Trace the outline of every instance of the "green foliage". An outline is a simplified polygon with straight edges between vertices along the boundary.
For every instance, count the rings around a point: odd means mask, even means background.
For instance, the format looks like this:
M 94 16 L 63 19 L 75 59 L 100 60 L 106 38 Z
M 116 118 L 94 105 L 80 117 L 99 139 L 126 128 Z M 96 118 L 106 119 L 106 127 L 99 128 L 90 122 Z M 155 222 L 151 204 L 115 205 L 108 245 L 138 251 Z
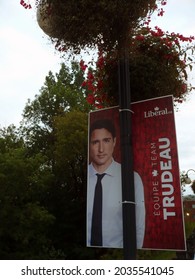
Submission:
M 71 184 L 73 189 L 76 194 L 80 188 L 79 185 L 83 184 L 83 180 L 86 176 L 87 156 L 87 114 L 83 112 L 77 111 L 73 111 L 63 116 L 55 118 L 55 135 L 56 139 L 55 148 L 56 172 L 60 173 L 60 179 L 67 180 L 71 175 Z
M 195 226 L 194 222 L 190 221 L 186 221 L 185 226 L 186 239 L 187 238 L 189 238 L 192 233 L 195 229 Z
M 38 21 L 41 28 L 52 37 L 57 39 L 58 44 L 62 45 L 64 50 L 73 49 L 76 53 L 87 46 L 91 47 L 98 44 L 105 49 L 113 49 L 116 45 L 116 43 L 125 39 L 130 28 L 131 30 L 141 18 L 145 17 L 148 13 L 156 8 L 156 2 L 161 2 L 157 0 L 140 0 L 136 1 L 126 0 L 121 1 L 115 0 L 103 0 L 99 1 L 85 0 L 79 0 L 75 1 L 71 0 L 67 1 L 55 0 L 40 0 L 38 6 Z
M 34 127 L 35 123 L 40 126 L 43 125 L 49 128 L 53 127 L 52 126 L 53 118 L 56 116 L 62 115 L 66 112 L 68 112 L 73 109 L 86 110 L 86 103 L 84 102 L 85 98 L 81 85 L 84 79 L 82 71 L 80 71 L 79 65 L 73 62 L 70 69 L 62 62 L 60 71 L 54 76 L 51 71 L 46 77 L 44 85 L 41 89 L 39 95 L 36 95 L 34 101 L 28 100 L 23 113 L 25 125 L 30 124 Z
M 0 129 L 0 151 L 1 153 L 5 153 L 8 150 L 13 148 L 17 148 L 22 146 L 24 142 L 23 141 L 22 136 L 21 138 L 20 131 L 13 125 L 11 125 L 5 128 Z
M 80 254 L 88 254 L 87 250 L 83 250 L 85 246 L 85 231 L 86 223 L 85 225 L 86 205 L 86 188 L 87 152 L 87 114 L 81 111 L 76 111 L 67 112 L 64 116 L 59 116 L 55 118 L 54 125 L 55 142 L 54 145 L 54 162 L 53 171 L 55 175 L 55 189 L 52 188 L 50 196 L 49 207 L 55 215 L 56 221 L 54 229 L 51 233 L 56 248 L 63 250 L 65 257 L 69 259 L 81 258 Z
M 0 259 L 31 259 L 44 258 L 46 252 L 49 248 L 49 240 L 45 233 L 50 225 L 54 222 L 54 216 L 48 212 L 46 208 L 41 204 L 43 200 L 44 194 L 47 190 L 47 183 L 51 180 L 52 176 L 47 170 L 42 168 L 42 159 L 39 154 L 31 158 L 26 157 L 27 151 L 25 147 L 18 143 L 18 147 L 12 147 L 14 143 L 6 144 L 6 146 L 0 154 L 0 209 L 1 207 L 0 216 L 1 223 L 0 228 Z M 1 144 L 7 141 L 6 137 L 1 139 Z
M 145 25 L 144 27 L 138 28 L 131 32 L 131 39 L 129 40 L 128 53 L 126 56 L 126 64 L 129 59 L 129 68 L 131 95 L 132 102 L 168 95 L 173 95 L 175 103 L 180 103 L 186 100 L 187 95 L 195 88 L 188 82 L 188 71 L 192 69 L 195 61 L 194 52 L 194 37 L 185 37 L 180 34 L 170 33 L 162 31 L 160 28 L 156 27 L 152 29 Z M 89 90 L 87 101 L 96 108 L 108 106 L 118 105 L 119 101 L 119 90 L 118 82 L 119 78 L 118 73 L 118 54 L 116 51 L 108 52 L 99 51 L 99 55 L 94 69 L 88 69 L 87 78 L 83 83 L 83 87 Z M 81 65 L 84 71 L 85 69 L 85 64 Z
M 23 119 L 21 127 L 17 129 L 13 126 L 0 130 L 0 216 L 1 221 L 0 232 L 0 259 L 78 259 L 80 253 L 93 259 L 94 251 L 82 250 L 85 246 L 85 199 L 87 155 L 87 112 L 89 107 L 87 103 L 81 86 L 83 75 L 78 64 L 74 62 L 69 70 L 63 63 L 59 73 L 55 76 L 50 72 L 42 89 L 32 102 L 29 100 L 24 110 Z
M 179 34 L 165 32 L 156 26 L 154 30 L 147 27 L 142 28 L 137 30 L 132 39 L 130 46 L 130 68 L 131 84 L 133 95 L 133 100 L 135 101 L 143 99 L 147 99 L 153 97 L 158 97 L 164 95 L 173 95 L 175 101 L 182 102 L 192 88 L 190 84 L 187 83 L 187 71 L 190 70 L 194 62 L 194 45 L 193 41 L 194 37 L 185 37 Z
M 49 241 L 49 245 L 45 247 L 46 258 L 51 259 L 80 259 L 81 255 L 85 258 L 94 258 L 94 251 L 85 249 L 86 181 L 87 157 L 87 113 L 89 109 L 84 90 L 80 87 L 84 77 L 78 63 L 73 63 L 70 69 L 62 64 L 59 74 L 54 75 L 51 73 L 46 77 L 46 81 L 40 92 L 33 101 L 29 100 L 24 110 L 22 125 L 20 129 L 25 140 L 26 149 L 26 153 L 30 160 L 39 157 L 42 161 L 40 168 L 41 172 L 48 171 L 50 176 L 46 176 L 42 172 L 42 176 L 35 172 L 30 178 L 31 185 L 35 191 L 39 193 L 36 187 L 36 181 L 45 190 L 44 195 L 40 195 L 40 206 L 47 210 L 50 215 L 55 218 L 49 226 L 49 230 L 44 232 L 46 237 Z
M 51 72 L 46 77 L 44 85 L 41 89 L 39 95 L 36 95 L 34 101 L 28 100 L 23 112 L 23 121 L 22 126 L 23 134 L 27 143 L 29 147 L 31 146 L 32 150 L 37 149 L 37 151 L 41 151 L 49 156 L 52 156 L 52 151 L 48 148 L 53 145 L 54 141 L 55 141 L 53 133 L 54 125 L 53 123 L 56 116 L 62 116 L 66 113 L 72 110 L 87 111 L 89 106 L 85 100 L 84 90 L 81 87 L 82 82 L 84 79 L 83 74 L 79 67 L 78 63 L 73 62 L 70 69 L 63 63 L 59 72 L 54 76 Z
M 148 250 L 140 250 L 138 253 L 137 259 L 144 260 L 171 260 L 176 258 L 176 252 L 174 251 L 168 251 L 152 250 L 154 251 Z

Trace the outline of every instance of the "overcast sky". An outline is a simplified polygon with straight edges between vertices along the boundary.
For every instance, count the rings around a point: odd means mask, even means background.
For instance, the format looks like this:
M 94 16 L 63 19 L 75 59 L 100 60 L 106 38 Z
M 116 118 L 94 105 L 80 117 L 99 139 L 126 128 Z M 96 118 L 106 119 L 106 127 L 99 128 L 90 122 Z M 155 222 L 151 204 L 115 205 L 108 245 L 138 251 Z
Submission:
M 19 4 L 20 0 L 0 0 L 0 127 L 4 127 L 13 124 L 18 125 L 21 120 L 21 115 L 28 98 L 33 99 L 43 85 L 47 74 L 50 70 L 54 73 L 58 72 L 62 61 L 59 54 L 55 52 L 54 47 L 38 26 L 33 10 L 26 10 Z M 195 91 L 190 96 L 188 101 L 179 107 L 179 112 L 175 113 L 178 146 L 180 170 L 195 169 L 195 99 Z M 165 7 L 165 14 L 162 18 L 156 17 L 153 22 L 153 26 L 157 25 L 165 31 L 178 32 L 186 36 L 195 36 L 195 19 L 194 15 L 195 7 L 195 0 L 168 0 L 168 4 Z M 195 86 L 195 72 L 190 75 L 190 82 Z M 190 173 L 191 179 L 195 179 L 195 171 Z

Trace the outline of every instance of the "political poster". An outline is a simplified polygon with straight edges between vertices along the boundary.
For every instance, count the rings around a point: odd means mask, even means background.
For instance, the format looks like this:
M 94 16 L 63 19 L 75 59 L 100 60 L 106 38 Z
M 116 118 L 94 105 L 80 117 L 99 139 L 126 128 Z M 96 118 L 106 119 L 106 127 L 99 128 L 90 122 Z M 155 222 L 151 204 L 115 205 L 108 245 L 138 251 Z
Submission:
M 174 250 L 186 250 L 184 225 L 183 206 L 181 194 L 180 177 L 174 113 L 173 100 L 173 96 L 166 96 L 133 103 L 131 104 L 132 116 L 132 131 L 134 178 L 135 190 L 137 244 L 139 249 Z M 112 160 L 121 163 L 120 144 L 120 134 L 119 111 L 117 107 L 95 111 L 89 114 L 89 127 L 98 120 L 111 120 L 115 125 L 114 145 L 112 149 Z M 117 237 L 111 234 L 116 230 L 112 226 L 110 214 L 103 213 L 102 236 L 102 247 L 122 248 L 122 225 L 119 221 L 117 225 L 120 229 L 117 233 Z M 95 191 L 89 195 L 90 191 L 90 179 L 88 174 L 88 206 L 87 215 L 88 247 L 91 231 L 91 224 L 93 199 Z M 114 208 L 118 207 L 118 212 L 112 209 L 114 216 L 120 218 L 122 205 L 121 200 L 121 192 L 119 191 L 112 200 L 116 202 Z M 104 188 L 112 194 L 112 186 L 107 180 L 104 175 L 105 184 Z M 93 165 L 90 153 L 90 139 L 89 142 L 89 165 Z M 106 152 L 98 154 L 102 159 L 106 156 Z M 109 237 L 113 240 L 115 239 L 120 240 L 115 243 L 109 242 Z M 119 178 L 118 188 L 121 190 L 121 183 Z M 106 242 L 104 244 L 104 234 L 108 235 L 105 238 Z M 102 205 L 108 205 L 105 200 Z M 111 199 L 108 204 L 113 204 Z M 143 193 L 139 192 L 143 187 Z
M 157 98 L 135 103 L 132 106 L 133 115 L 132 116 L 133 144 L 134 169 L 141 175 L 144 187 L 144 191 L 146 212 L 146 222 L 144 243 L 143 248 L 160 249 L 185 250 L 185 240 L 183 214 L 183 207 L 181 195 L 180 177 L 176 136 L 173 100 L 172 95 L 167 97 Z

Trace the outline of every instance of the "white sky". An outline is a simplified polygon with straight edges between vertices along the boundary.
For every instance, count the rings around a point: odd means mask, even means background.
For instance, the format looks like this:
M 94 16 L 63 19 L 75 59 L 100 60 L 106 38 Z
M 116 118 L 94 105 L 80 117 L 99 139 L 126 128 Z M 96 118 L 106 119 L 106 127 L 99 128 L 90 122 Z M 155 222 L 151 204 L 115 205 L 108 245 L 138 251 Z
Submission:
M 18 125 L 21 120 L 21 115 L 28 98 L 33 99 L 43 85 L 47 74 L 50 70 L 54 73 L 58 72 L 62 61 L 59 54 L 55 52 L 54 47 L 38 26 L 33 10 L 26 10 L 19 4 L 20 0 L 0 0 L 0 127 L 5 127 L 13 123 Z M 179 107 L 179 112 L 175 113 L 179 158 L 180 170 L 195 169 L 195 160 L 194 156 L 195 152 L 195 92 L 192 92 L 187 102 Z M 176 32 L 183 34 L 185 36 L 195 36 L 195 19 L 194 15 L 195 7 L 195 0 L 168 0 L 168 4 L 164 8 L 166 12 L 163 17 L 156 17 L 153 22 L 153 26 L 157 25 L 165 31 Z M 191 82 L 195 87 L 195 71 L 191 75 Z M 195 179 L 195 172 L 190 172 L 191 179 Z

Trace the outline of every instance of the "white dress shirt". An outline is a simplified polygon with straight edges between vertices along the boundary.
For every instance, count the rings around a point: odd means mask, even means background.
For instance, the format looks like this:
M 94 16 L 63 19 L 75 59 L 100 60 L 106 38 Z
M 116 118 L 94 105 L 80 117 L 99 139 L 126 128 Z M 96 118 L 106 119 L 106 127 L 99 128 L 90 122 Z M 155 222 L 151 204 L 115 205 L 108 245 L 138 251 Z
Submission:
M 122 197 L 121 174 L 121 164 L 120 164 L 113 160 L 111 164 L 104 173 L 106 173 L 102 180 L 103 201 L 102 204 L 102 230 L 103 242 L 102 247 L 113 248 L 123 248 L 123 233 L 122 210 Z M 143 244 L 145 227 L 145 213 L 144 194 L 144 190 L 142 181 L 138 173 L 134 172 L 135 195 L 136 209 L 136 221 L 137 243 L 137 248 L 142 248 Z M 90 245 L 91 235 L 91 226 L 93 206 L 95 188 L 97 180 L 97 171 L 94 169 L 93 164 L 89 164 L 88 177 L 87 200 L 87 246 L 92 246 Z

